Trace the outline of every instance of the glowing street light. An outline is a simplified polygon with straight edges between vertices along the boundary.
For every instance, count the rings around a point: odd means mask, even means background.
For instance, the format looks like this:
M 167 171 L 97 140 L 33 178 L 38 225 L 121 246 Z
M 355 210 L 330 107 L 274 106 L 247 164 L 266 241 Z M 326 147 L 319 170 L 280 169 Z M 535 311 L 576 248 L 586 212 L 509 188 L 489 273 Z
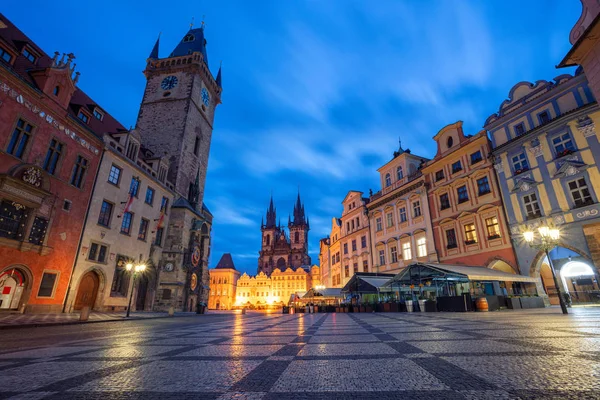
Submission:
M 125 267 L 127 271 L 131 273 L 132 272 L 133 283 L 132 288 L 129 299 L 129 302 L 127 310 L 126 317 L 129 317 L 130 315 L 131 304 L 134 290 L 135 290 L 136 276 L 139 272 L 140 273 L 144 272 L 146 268 L 146 264 L 140 263 L 135 265 L 132 263 L 127 263 Z
M 557 279 L 555 270 L 549 252 L 558 245 L 560 237 L 560 231 L 555 228 L 547 226 L 540 226 L 538 229 L 540 239 L 539 243 L 534 242 L 536 232 L 530 231 L 523 232 L 523 237 L 530 247 L 544 251 L 549 263 L 561 308 L 563 314 L 569 314 Z

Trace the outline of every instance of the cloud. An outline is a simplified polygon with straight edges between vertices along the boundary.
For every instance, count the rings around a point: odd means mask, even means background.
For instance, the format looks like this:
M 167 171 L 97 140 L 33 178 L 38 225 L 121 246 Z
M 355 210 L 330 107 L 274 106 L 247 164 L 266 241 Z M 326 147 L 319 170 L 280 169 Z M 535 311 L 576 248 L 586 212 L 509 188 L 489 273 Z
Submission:
M 225 197 L 217 197 L 219 198 L 207 199 L 208 204 L 213 214 L 215 219 L 219 224 L 230 225 L 236 225 L 246 227 L 258 227 L 259 224 L 254 209 L 249 208 L 242 203 L 232 203 L 232 199 Z

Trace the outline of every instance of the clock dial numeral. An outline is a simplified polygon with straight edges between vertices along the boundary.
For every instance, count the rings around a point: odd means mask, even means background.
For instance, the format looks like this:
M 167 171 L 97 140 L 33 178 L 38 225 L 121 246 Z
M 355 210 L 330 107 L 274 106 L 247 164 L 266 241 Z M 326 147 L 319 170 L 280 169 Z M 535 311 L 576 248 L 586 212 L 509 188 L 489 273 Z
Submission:
M 177 77 L 173 76 L 168 76 L 163 79 L 163 80 L 161 84 L 161 88 L 164 90 L 168 90 L 172 89 L 177 85 L 178 81 Z

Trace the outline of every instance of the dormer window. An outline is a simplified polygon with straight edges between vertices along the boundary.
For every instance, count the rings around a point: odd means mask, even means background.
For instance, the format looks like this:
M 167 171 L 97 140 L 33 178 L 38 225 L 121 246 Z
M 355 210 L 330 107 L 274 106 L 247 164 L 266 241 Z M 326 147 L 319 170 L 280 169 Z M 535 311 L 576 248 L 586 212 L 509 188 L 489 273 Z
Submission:
M 9 53 L 1 47 L 0 48 L 0 59 L 1 59 L 9 63 L 11 63 L 10 62 L 12 58 L 11 54 Z
M 183 42 L 184 43 L 191 42 L 195 40 L 195 38 L 193 34 L 188 34 L 184 37 Z
M 447 143 L 447 147 L 450 148 L 452 147 L 453 143 L 453 138 L 451 135 L 449 138 L 448 136 Z
M 102 121 L 104 114 L 100 111 L 98 109 L 94 109 L 93 114 L 94 117 L 99 120 Z
M 35 63 L 36 57 L 33 53 L 26 49 L 23 49 L 23 56 L 27 59 L 33 63 Z
M 89 116 L 82 111 L 81 110 L 78 114 L 78 118 L 82 121 L 87 124 L 89 120 Z
M 56 96 L 58 96 L 60 91 L 60 87 L 58 86 L 56 86 L 53 91 L 53 95 Z

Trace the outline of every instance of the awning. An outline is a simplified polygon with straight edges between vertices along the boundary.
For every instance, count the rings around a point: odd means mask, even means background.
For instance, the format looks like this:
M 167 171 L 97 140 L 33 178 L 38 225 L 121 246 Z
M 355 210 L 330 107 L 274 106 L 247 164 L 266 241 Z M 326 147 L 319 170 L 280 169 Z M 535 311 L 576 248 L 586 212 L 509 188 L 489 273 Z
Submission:
M 313 288 L 308 291 L 302 298 L 304 299 L 316 297 L 323 298 L 341 298 L 345 297 L 341 294 L 341 288 L 328 288 L 317 290 Z
M 520 275 L 507 273 L 502 271 L 481 267 L 476 267 L 460 265 L 436 264 L 426 264 L 416 263 L 408 266 L 387 283 L 385 286 L 389 286 L 401 284 L 413 284 L 422 281 L 452 280 L 457 281 L 497 281 L 524 282 L 537 283 L 541 279 Z
M 395 274 L 386 274 L 364 273 L 353 274 L 352 277 L 341 290 L 344 293 L 379 293 L 383 287 L 385 290 L 389 290 L 385 285 L 390 279 L 394 278 Z

